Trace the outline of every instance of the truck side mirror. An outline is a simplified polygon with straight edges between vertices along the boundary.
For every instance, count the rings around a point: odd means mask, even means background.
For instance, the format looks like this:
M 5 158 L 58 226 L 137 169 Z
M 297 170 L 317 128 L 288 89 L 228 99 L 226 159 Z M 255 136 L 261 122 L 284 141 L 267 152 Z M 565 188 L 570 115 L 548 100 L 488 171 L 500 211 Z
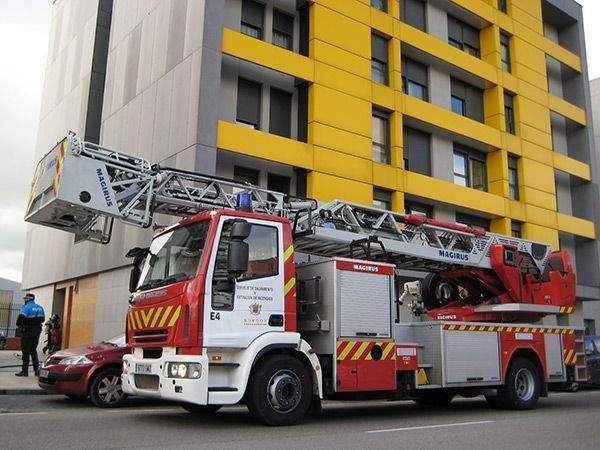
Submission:
M 230 279 L 236 279 L 248 270 L 249 253 L 249 246 L 244 240 L 250 235 L 251 229 L 251 224 L 245 221 L 237 221 L 233 223 L 230 234 L 230 241 L 228 247 L 228 251 L 227 268 Z
M 149 252 L 149 248 L 144 248 L 136 247 L 131 249 L 127 252 L 125 256 L 129 258 L 134 258 L 133 262 L 133 266 L 130 274 L 129 285 L 129 291 L 134 292 L 139 282 L 141 274 L 141 270 L 140 266 L 143 261 Z
M 141 270 L 139 266 L 140 265 L 134 265 L 132 268 L 130 275 L 129 284 L 129 293 L 133 293 L 138 285 L 141 274 Z

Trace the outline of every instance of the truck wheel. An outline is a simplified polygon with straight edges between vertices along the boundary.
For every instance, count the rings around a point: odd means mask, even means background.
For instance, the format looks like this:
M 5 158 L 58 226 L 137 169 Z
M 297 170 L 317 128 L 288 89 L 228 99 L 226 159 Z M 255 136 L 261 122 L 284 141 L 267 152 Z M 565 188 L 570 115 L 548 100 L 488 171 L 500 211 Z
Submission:
M 183 409 L 195 415 L 204 416 L 211 415 L 219 410 L 223 405 L 200 405 L 188 403 L 182 403 L 181 405 Z
M 265 424 L 275 426 L 294 424 L 305 415 L 310 406 L 312 395 L 312 384 L 309 373 L 301 362 L 291 356 L 283 355 L 275 355 L 260 363 L 253 372 L 247 390 L 247 405 L 250 412 L 256 419 Z
M 113 367 L 108 367 L 99 371 L 94 377 L 90 385 L 89 392 L 90 399 L 95 406 L 105 408 L 120 407 L 128 397 L 123 393 L 121 381 L 121 369 Z
M 419 404 L 431 406 L 448 406 L 454 398 L 455 394 L 446 392 L 424 392 L 419 394 L 419 395 L 414 401 Z
M 430 273 L 424 279 L 421 286 L 421 294 L 425 308 L 429 311 L 439 308 L 458 298 L 458 288 L 446 280 L 438 274 L 434 273 Z
M 504 408 L 508 409 L 525 410 L 533 408 L 538 401 L 541 389 L 541 377 L 534 363 L 528 359 L 522 358 L 516 358 L 510 365 L 508 371 L 505 385 L 498 389 L 498 400 L 500 405 Z

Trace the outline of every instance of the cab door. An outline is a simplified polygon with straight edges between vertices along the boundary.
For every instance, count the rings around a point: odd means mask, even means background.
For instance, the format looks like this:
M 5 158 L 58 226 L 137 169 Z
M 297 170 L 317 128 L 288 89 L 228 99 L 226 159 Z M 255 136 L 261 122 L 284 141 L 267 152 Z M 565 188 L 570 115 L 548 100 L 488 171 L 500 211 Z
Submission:
M 269 331 L 284 331 L 284 280 L 282 224 L 263 220 L 246 219 L 252 226 L 249 236 L 245 240 L 249 248 L 248 270 L 236 280 L 228 279 L 227 264 L 228 248 L 230 240 L 229 234 L 234 220 L 242 219 L 223 216 L 220 220 L 217 230 L 218 238 L 214 244 L 206 280 L 206 300 L 204 316 L 204 342 L 206 347 L 222 347 L 245 348 L 257 337 Z

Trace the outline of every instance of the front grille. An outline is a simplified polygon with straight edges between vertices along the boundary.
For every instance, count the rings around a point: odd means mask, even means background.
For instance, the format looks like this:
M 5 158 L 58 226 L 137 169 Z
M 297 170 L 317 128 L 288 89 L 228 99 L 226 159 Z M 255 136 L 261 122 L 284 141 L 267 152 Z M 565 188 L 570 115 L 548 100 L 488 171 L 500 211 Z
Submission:
M 159 384 L 159 378 L 157 375 L 135 374 L 134 376 L 134 380 L 136 387 L 140 389 L 151 390 L 158 390 Z
M 60 361 L 65 358 L 59 357 L 50 357 L 47 364 L 50 365 L 54 365 L 59 364 Z
M 134 332 L 134 341 L 137 343 L 162 343 L 167 341 L 168 335 L 168 329 L 159 329 L 155 330 L 148 330 L 138 331 Z
M 45 384 L 52 385 L 56 384 L 56 380 L 54 379 L 42 377 L 39 377 L 39 381 Z
M 158 359 L 162 357 L 163 352 L 162 348 L 143 348 L 143 358 L 146 359 Z

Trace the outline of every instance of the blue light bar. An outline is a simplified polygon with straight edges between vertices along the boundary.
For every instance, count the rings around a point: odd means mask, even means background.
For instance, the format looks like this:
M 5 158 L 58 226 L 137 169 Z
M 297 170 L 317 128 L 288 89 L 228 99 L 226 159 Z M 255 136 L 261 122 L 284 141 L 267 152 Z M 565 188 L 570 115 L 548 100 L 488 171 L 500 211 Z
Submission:
M 249 193 L 241 193 L 237 195 L 236 200 L 236 209 L 242 211 L 251 212 L 253 211 L 252 202 L 252 195 Z

